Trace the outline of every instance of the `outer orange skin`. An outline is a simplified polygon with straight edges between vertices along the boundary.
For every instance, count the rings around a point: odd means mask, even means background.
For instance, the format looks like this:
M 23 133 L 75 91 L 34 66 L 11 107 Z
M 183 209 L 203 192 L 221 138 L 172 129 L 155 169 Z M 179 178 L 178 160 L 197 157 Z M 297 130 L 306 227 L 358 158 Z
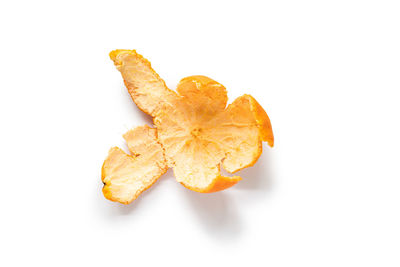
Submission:
M 250 95 L 244 95 L 248 97 L 251 103 L 252 110 L 258 123 L 262 140 L 268 142 L 269 146 L 272 147 L 274 146 L 274 137 L 270 120 L 267 114 L 260 104 Z
M 234 171 L 235 172 L 255 164 L 262 152 L 262 141 L 268 142 L 269 146 L 273 147 L 274 143 L 274 137 L 270 120 L 267 114 L 258 102 L 250 95 L 244 95 L 243 97 L 249 102 L 251 111 L 253 114 L 258 126 L 261 138 L 258 147 L 258 154 L 252 162 L 241 168 Z M 242 179 L 240 176 L 226 177 L 219 175 L 206 188 L 198 188 L 181 182 L 185 187 L 196 192 L 207 193 L 215 192 L 226 189 L 234 185 Z M 116 61 L 117 57 L 120 53 L 128 53 L 136 56 L 156 75 L 157 79 L 165 85 L 165 83 L 156 73 L 151 67 L 151 63 L 133 50 L 115 50 L 110 53 L 110 57 L 115 63 L 117 65 Z M 155 118 L 154 114 L 145 111 L 145 108 L 140 105 L 135 99 L 133 90 L 128 85 L 125 79 L 123 79 L 134 102 L 135 102 L 139 109 Z M 203 84 L 209 83 L 211 79 L 203 76 L 191 76 L 190 79 L 194 79 Z M 108 191 L 103 188 L 103 192 L 106 198 L 114 201 L 111 196 L 107 195 Z M 168 91 L 176 95 L 175 91 L 170 90 L 165 86 Z M 151 186 L 150 184 L 146 189 Z
M 193 191 L 195 191 L 201 193 L 211 193 L 221 191 L 233 186 L 234 185 L 238 183 L 242 178 L 238 176 L 231 177 L 219 176 L 207 187 L 205 188 L 200 188 L 192 187 L 181 182 L 182 185 L 187 188 Z

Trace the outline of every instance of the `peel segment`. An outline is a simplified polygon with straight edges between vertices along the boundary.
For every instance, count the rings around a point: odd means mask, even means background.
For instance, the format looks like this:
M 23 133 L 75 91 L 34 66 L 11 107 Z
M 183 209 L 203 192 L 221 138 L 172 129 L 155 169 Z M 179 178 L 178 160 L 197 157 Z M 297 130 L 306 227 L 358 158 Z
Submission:
M 109 54 L 115 65 L 122 75 L 125 84 L 132 99 L 142 111 L 154 117 L 157 113 L 160 107 L 172 101 L 177 97 L 175 92 L 167 88 L 164 81 L 159 76 L 151 67 L 151 63 L 133 50 L 114 50 Z
M 156 130 L 146 126 L 141 126 L 127 132 L 124 137 L 127 142 L 128 147 L 132 154 L 128 156 L 124 151 L 117 147 L 111 148 L 107 157 L 103 164 L 102 171 L 102 180 L 104 184 L 103 191 L 104 196 L 109 200 L 119 202 L 123 204 L 129 204 L 138 197 L 141 193 L 147 189 L 157 181 L 159 177 L 167 171 L 167 167 L 161 146 L 156 139 Z

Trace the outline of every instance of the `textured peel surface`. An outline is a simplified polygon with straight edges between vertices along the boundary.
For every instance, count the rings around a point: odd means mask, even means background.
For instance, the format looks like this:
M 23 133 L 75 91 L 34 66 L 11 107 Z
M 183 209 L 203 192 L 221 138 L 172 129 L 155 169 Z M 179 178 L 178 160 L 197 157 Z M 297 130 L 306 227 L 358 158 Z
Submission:
M 162 148 L 156 138 L 156 130 L 146 126 L 141 126 L 127 132 L 124 136 L 132 155 L 128 155 L 118 147 L 114 147 L 110 149 L 108 156 L 104 162 L 102 170 L 102 180 L 104 184 L 103 193 L 107 199 L 125 204 L 128 204 L 137 198 L 141 193 L 152 185 L 160 176 L 166 172 L 167 168 Z
M 113 60 L 116 67 L 122 74 L 125 84 L 130 94 L 132 99 L 141 110 L 150 115 L 154 116 L 157 112 L 159 108 L 168 103 L 177 96 L 175 92 L 167 88 L 164 81 L 159 76 L 152 68 L 150 62 L 134 51 L 136 50 L 115 50 L 110 53 L 110 58 Z
M 229 177 L 222 176 L 220 172 L 220 165 L 229 172 L 233 173 L 254 164 L 262 153 L 262 141 L 267 141 L 269 145 L 273 147 L 274 139 L 270 121 L 265 111 L 251 95 L 244 95 L 238 98 L 231 104 L 227 106 L 228 97 L 225 87 L 217 82 L 205 76 L 193 76 L 182 79 L 178 85 L 176 92 L 167 88 L 164 82 L 151 67 L 149 62 L 133 50 L 115 50 L 109 54 L 121 74 L 132 98 L 139 108 L 153 117 L 155 126 L 157 130 L 156 136 L 158 141 L 162 146 L 167 166 L 173 168 L 177 181 L 192 190 L 200 192 L 213 192 L 225 189 L 237 183 L 241 178 L 237 176 Z

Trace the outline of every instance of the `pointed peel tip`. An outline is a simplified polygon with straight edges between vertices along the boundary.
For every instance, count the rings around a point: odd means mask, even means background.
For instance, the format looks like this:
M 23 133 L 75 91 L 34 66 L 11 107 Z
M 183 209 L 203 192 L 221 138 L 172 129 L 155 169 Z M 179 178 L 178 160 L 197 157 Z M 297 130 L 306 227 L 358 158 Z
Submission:
M 119 49 L 118 49 L 111 51 L 109 54 L 110 59 L 114 61 L 115 63 L 115 59 L 116 61 L 118 55 L 123 53 L 127 53 L 136 54 L 136 50 Z

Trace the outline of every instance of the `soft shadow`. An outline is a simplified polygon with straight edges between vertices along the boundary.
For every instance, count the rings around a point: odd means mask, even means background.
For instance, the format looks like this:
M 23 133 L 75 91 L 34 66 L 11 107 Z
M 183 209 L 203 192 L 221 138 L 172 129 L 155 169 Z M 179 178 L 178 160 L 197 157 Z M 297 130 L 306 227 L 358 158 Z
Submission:
M 272 180 L 273 176 L 271 152 L 271 148 L 266 145 L 263 148 L 263 153 L 255 165 L 234 174 L 243 178 L 240 182 L 231 189 L 225 191 L 207 194 L 197 193 L 186 189 L 182 189 L 187 200 L 201 227 L 211 236 L 221 241 L 230 241 L 234 238 L 238 238 L 244 230 L 241 220 L 241 213 L 236 201 L 245 202 L 250 205 L 252 201 L 266 197 L 268 192 L 272 189 Z
M 257 162 L 252 166 L 237 172 L 234 174 L 243 178 L 235 187 L 236 189 L 243 190 L 249 190 L 266 192 L 272 190 L 273 180 L 273 172 L 272 155 L 271 148 L 265 143 L 263 143 L 263 152 Z
M 101 207 L 97 210 L 101 210 L 103 214 L 107 219 L 114 220 L 122 216 L 132 216 L 135 212 L 139 212 L 139 209 L 144 205 L 142 204 L 148 201 L 151 202 L 154 196 L 157 192 L 158 187 L 162 187 L 163 185 L 170 176 L 170 169 L 165 174 L 160 177 L 152 186 L 139 195 L 137 199 L 136 199 L 131 203 L 127 205 L 116 202 L 112 202 L 104 197 L 102 193 L 102 183 L 97 192 L 97 197 L 103 207 Z
M 240 236 L 242 230 L 242 226 L 237 207 L 234 200 L 230 196 L 223 192 L 213 193 L 209 194 L 205 193 L 199 193 L 183 188 L 182 190 L 193 212 L 204 230 L 213 237 L 221 241 L 229 241 Z

